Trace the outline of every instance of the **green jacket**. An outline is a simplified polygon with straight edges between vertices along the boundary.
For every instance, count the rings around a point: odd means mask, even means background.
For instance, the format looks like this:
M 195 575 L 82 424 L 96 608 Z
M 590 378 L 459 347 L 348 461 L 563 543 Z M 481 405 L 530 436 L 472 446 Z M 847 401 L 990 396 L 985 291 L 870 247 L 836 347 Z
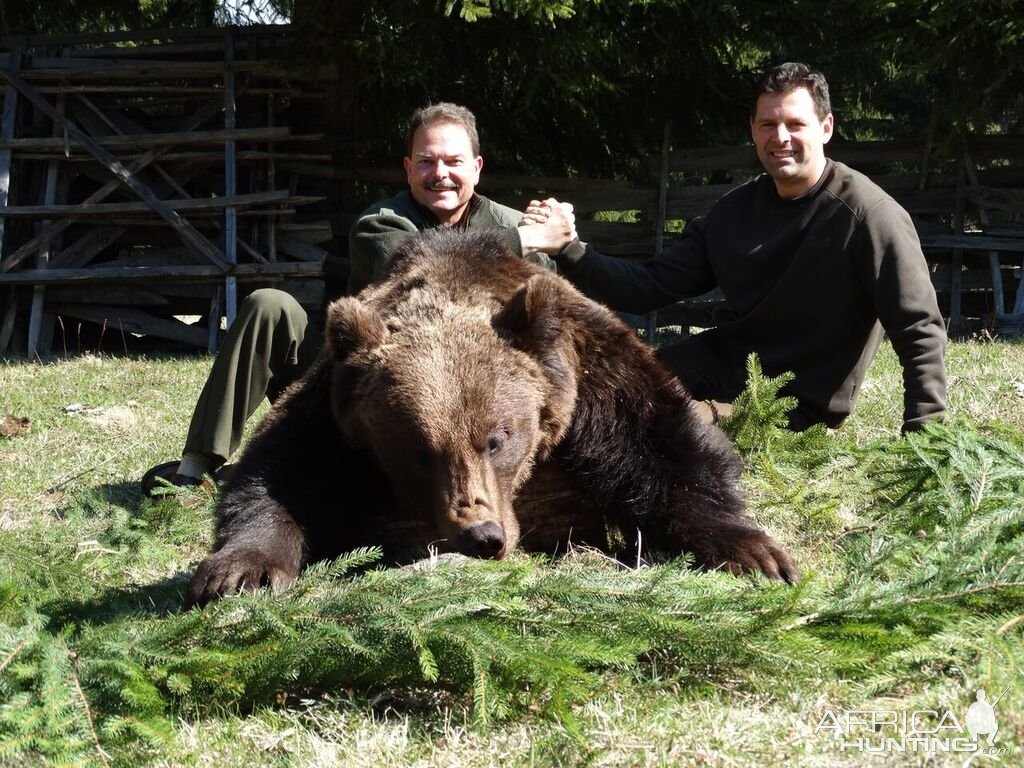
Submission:
M 441 226 L 436 218 L 414 200 L 410 192 L 404 191 L 392 197 L 378 202 L 361 213 L 351 229 L 349 237 L 349 251 L 351 259 L 351 269 L 347 292 L 354 294 L 384 275 L 395 251 L 404 240 L 412 234 Z M 462 229 L 495 229 L 515 252 L 521 252 L 521 242 L 516 228 L 522 216 L 520 212 L 479 195 L 474 195 L 467 215 L 458 226 Z M 530 254 L 528 258 L 552 269 L 554 264 L 546 255 L 538 253 Z

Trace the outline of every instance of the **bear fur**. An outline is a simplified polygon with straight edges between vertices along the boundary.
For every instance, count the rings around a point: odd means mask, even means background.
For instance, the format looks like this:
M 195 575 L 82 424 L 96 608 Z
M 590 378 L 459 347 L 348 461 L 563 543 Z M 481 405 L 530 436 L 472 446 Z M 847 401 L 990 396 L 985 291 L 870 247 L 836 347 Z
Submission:
M 386 279 L 329 306 L 323 350 L 311 370 L 278 400 L 250 440 L 218 502 L 214 550 L 200 565 L 190 584 L 186 603 L 199 605 L 234 591 L 287 587 L 306 565 L 361 546 L 381 545 L 389 562 L 420 558 L 431 548 L 485 558 L 502 558 L 517 546 L 546 551 L 570 539 L 609 549 L 607 530 L 617 528 L 626 544 L 669 554 L 692 553 L 698 566 L 759 573 L 794 583 L 800 576 L 791 558 L 747 517 L 738 485 L 742 464 L 723 432 L 700 422 L 686 389 L 660 365 L 651 349 L 608 309 L 584 297 L 563 279 L 520 258 L 492 234 L 437 231 L 412 237 L 398 250 Z M 516 509 L 517 497 L 532 499 L 527 511 Z

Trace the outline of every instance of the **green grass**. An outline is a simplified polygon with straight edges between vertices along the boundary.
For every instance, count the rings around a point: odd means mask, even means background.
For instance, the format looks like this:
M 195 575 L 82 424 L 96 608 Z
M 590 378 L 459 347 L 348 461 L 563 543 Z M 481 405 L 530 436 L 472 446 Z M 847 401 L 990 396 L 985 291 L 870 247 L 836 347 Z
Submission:
M 82 357 L 48 364 L 0 363 L 0 413 L 31 418 L 27 434 L 0 440 L 0 764 L 457 766 L 894 765 L 922 765 L 923 756 L 910 754 L 870 758 L 855 750 L 839 751 L 828 734 L 814 732 L 824 712 L 854 709 L 951 711 L 961 720 L 977 689 L 1006 693 L 998 708 L 1001 765 L 1024 763 L 1024 589 L 1012 585 L 1024 571 L 1015 554 L 1023 525 L 1024 343 L 977 341 L 949 346 L 950 430 L 909 442 L 899 439 L 900 367 L 886 346 L 874 363 L 856 413 L 842 429 L 800 443 L 780 435 L 768 450 L 750 450 L 745 481 L 754 515 L 794 552 L 808 579 L 796 590 L 663 565 L 634 573 L 584 553 L 553 563 L 519 556 L 506 563 L 349 576 L 317 571 L 288 594 L 230 599 L 201 613 L 179 614 L 182 588 L 210 542 L 210 508 L 144 501 L 136 483 L 146 467 L 178 455 L 193 404 L 208 370 L 209 358 Z M 466 666 L 473 652 L 491 686 L 485 706 Z M 930 765 L 961 765 L 965 757 L 941 753 Z M 344 617 L 309 624 L 308 615 Z

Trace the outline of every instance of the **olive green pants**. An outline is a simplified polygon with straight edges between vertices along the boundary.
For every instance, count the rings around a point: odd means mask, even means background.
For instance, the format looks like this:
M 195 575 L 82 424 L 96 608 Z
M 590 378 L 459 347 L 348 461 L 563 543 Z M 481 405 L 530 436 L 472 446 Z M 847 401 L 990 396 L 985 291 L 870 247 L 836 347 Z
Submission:
M 185 445 L 185 452 L 205 455 L 217 466 L 226 462 L 240 446 L 246 422 L 266 396 L 273 401 L 292 383 L 302 376 L 316 358 L 321 344 L 321 334 L 299 303 L 289 293 L 274 289 L 258 289 L 245 299 L 224 339 L 194 410 Z

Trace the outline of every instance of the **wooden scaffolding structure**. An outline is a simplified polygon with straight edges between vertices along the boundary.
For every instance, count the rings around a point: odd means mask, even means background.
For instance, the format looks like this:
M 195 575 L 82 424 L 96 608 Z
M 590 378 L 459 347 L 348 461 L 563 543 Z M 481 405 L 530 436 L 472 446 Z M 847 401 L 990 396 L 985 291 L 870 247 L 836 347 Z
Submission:
M 297 73 L 287 66 L 287 27 L 255 27 L 242 29 L 85 35 L 9 42 L 0 52 L 0 74 L 5 87 L 0 125 L 0 355 L 23 337 L 28 357 L 47 351 L 57 316 L 102 324 L 118 332 L 151 335 L 215 350 L 222 327 L 233 319 L 242 290 L 272 283 L 293 293 L 304 305 L 317 306 L 322 302 L 322 276 L 332 234 L 320 191 L 323 182 L 303 175 L 302 168 L 331 162 L 317 125 L 308 126 L 310 110 L 300 106 L 319 100 L 320 72 Z M 301 132 L 291 126 L 294 120 L 306 121 Z M 186 321 L 205 316 L 205 324 Z

